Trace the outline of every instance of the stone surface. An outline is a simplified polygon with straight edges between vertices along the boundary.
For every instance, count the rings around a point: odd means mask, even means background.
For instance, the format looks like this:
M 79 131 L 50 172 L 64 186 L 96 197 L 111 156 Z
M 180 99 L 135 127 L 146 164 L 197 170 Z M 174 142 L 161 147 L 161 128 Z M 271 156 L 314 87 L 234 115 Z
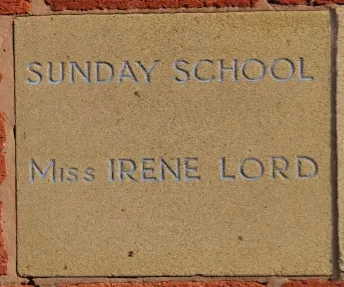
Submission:
M 45 2 L 53 11 L 74 10 L 84 11 L 87 10 L 102 10 L 107 9 L 116 10 L 145 9 L 179 8 L 191 8 L 214 7 L 218 8 L 229 7 L 258 7 L 261 3 L 257 0 L 155 0 L 151 1 L 145 0 L 45 0 Z M 338 4 L 340 5 L 344 4 L 344 0 L 268 0 L 269 4 L 288 5 L 302 5 L 313 6 L 331 4 Z
M 5 15 L 20 14 L 24 14 L 29 12 L 30 8 L 30 0 L 1 0 L 0 3 L 0 15 Z
M 262 287 L 265 285 L 254 282 L 244 281 L 217 281 L 197 282 L 187 281 L 181 282 L 177 282 L 167 281 L 165 282 L 158 282 L 136 283 L 108 283 L 86 284 L 76 284 L 78 285 L 65 284 L 57 285 L 60 287 Z
M 297 280 L 293 281 L 293 280 L 287 282 L 282 285 L 282 287 L 340 287 L 344 286 L 344 282 L 342 281 L 321 280 L 315 279 L 311 279 L 309 280 Z
M 338 35 L 337 70 L 338 72 L 337 77 L 337 121 L 338 163 L 338 197 L 339 219 L 339 242 L 341 258 L 340 259 L 340 265 L 341 271 L 344 271 L 344 259 L 343 255 L 344 249 L 344 171 L 344 127 L 344 102 L 343 98 L 344 88 L 343 82 L 341 80 L 344 76 L 344 8 L 339 8 L 341 9 L 337 9 L 338 17 Z
M 313 4 L 318 5 L 333 4 L 337 4 L 341 5 L 344 4 L 344 1 L 342 0 L 331 0 L 333 1 L 329 0 L 314 0 L 313 3 Z
M 281 12 L 276 13 L 241 13 L 33 17 L 17 18 L 15 24 L 16 75 L 18 267 L 20 276 L 181 276 L 201 274 L 206 275 L 331 275 L 331 146 L 330 45 L 329 12 Z M 64 64 L 65 80 L 60 79 L 61 60 Z M 225 167 L 221 168 L 222 158 L 226 160 Z M 47 75 L 49 68 L 53 71 L 51 77 Z
M 158 276 L 156 277 L 59 277 L 33 278 L 34 285 L 45 286 L 49 286 L 53 285 L 58 286 L 62 285 L 65 286 L 85 284 L 85 286 L 90 284 L 95 285 L 126 283 L 141 283 L 139 284 L 148 283 L 156 283 L 169 282 L 171 285 L 174 281 L 178 284 L 185 283 L 193 284 L 195 282 L 206 284 L 210 282 L 223 282 L 227 284 L 237 284 L 237 282 L 244 283 L 247 287 L 247 284 L 261 284 L 258 286 L 265 286 L 272 283 L 274 287 L 281 287 L 281 282 L 288 281 L 288 279 L 280 279 L 276 277 L 271 281 L 271 277 L 255 276 L 257 277 L 249 276 L 238 276 L 234 277 L 218 276 L 209 277 L 201 276 L 184 276 L 180 277 L 176 276 Z

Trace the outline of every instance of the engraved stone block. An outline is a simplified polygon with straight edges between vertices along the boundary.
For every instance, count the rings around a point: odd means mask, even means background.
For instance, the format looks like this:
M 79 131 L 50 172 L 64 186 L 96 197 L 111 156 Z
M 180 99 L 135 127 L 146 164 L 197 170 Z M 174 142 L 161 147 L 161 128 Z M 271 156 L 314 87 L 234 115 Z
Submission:
M 196 275 L 331 275 L 331 122 L 330 65 L 330 28 L 328 11 L 316 12 L 292 12 L 222 13 L 28 17 L 17 19 L 15 24 L 16 84 L 18 247 L 18 269 L 21 276 L 173 276 Z

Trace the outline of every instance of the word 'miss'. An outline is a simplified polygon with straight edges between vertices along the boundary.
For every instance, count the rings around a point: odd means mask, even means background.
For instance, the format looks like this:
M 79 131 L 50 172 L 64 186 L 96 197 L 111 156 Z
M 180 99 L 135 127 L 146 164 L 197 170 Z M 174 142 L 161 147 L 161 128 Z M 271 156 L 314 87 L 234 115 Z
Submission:
M 61 167 L 58 166 L 55 159 L 50 159 L 47 165 L 41 166 L 32 158 L 29 165 L 29 183 L 35 183 L 38 179 L 43 182 L 44 181 L 52 183 L 58 183 L 56 182 L 65 183 L 73 183 L 81 181 L 86 182 L 93 182 L 95 179 L 95 168 L 91 167 L 82 168 L 73 166 L 73 167 L 69 166 L 65 166 Z

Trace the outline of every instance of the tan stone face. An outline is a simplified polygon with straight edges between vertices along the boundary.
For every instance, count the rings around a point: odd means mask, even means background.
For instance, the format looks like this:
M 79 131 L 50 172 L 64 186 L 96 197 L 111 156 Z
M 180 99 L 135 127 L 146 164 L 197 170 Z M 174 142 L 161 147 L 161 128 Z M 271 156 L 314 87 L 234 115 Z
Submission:
M 18 19 L 15 24 L 16 80 L 18 247 L 18 271 L 23 276 L 147 276 L 172 275 L 323 275 L 331 273 L 331 111 L 330 80 L 330 39 L 329 16 L 327 12 L 281 12 L 277 13 L 240 13 L 27 17 Z
M 344 205 L 344 141 L 344 112 L 343 108 L 344 104 L 344 100 L 343 96 L 344 88 L 343 82 L 342 80 L 344 76 L 344 44 L 343 40 L 344 34 L 344 9 L 341 8 L 337 11 L 339 16 L 338 19 L 338 43 L 337 66 L 338 73 L 337 78 L 337 96 L 337 113 L 338 143 L 338 196 L 339 218 L 339 238 L 341 259 L 340 261 L 340 267 L 341 271 L 344 271 Z

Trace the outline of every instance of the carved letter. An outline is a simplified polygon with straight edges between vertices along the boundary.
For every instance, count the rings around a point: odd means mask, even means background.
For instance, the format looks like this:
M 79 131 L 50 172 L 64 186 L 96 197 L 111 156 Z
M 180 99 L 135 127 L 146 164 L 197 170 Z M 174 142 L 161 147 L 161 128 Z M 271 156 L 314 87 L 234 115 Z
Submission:
M 306 179 L 310 179 L 315 177 L 318 173 L 318 166 L 315 160 L 308 156 L 298 156 L 296 157 L 297 165 L 297 174 L 296 178 Z M 310 173 L 306 173 L 302 171 L 302 167 L 307 164 L 312 167 L 312 172 Z
M 35 181 L 35 171 L 37 171 L 39 175 L 39 177 L 41 181 L 45 180 L 47 176 L 50 169 L 51 167 L 51 180 L 54 184 L 55 182 L 55 159 L 51 159 L 50 158 L 49 163 L 44 170 L 39 167 L 33 159 L 31 159 L 30 162 L 30 180 L 29 178 L 30 183 L 34 183 Z
M 223 180 L 235 180 L 235 175 L 227 175 L 225 174 L 226 166 L 226 162 L 224 157 L 220 159 L 220 179 Z
M 180 62 L 181 63 L 186 64 L 188 65 L 189 63 L 187 61 L 183 60 L 176 60 L 173 64 L 174 71 L 175 70 L 181 72 L 185 75 L 185 79 L 182 79 L 176 76 L 174 79 L 174 80 L 176 83 L 180 83 L 182 84 L 187 83 L 190 79 L 190 75 L 188 71 L 179 67 Z
M 107 62 L 103 61 L 99 62 L 95 62 L 95 83 L 109 83 L 113 81 L 114 77 L 114 69 L 113 65 Z M 107 67 L 107 68 L 109 72 L 107 78 L 101 79 L 101 67 Z
M 31 85 L 37 85 L 41 83 L 42 79 L 42 75 L 39 71 L 35 70 L 34 71 L 34 66 L 38 66 L 40 68 L 43 66 L 38 62 L 30 62 L 32 63 L 28 63 L 26 67 L 27 67 L 28 71 L 29 71 L 35 74 L 38 78 L 36 80 L 32 80 L 30 77 L 26 80 L 26 84 L 27 83 Z
M 144 82 L 145 84 L 149 84 L 151 79 L 150 74 L 160 61 L 161 60 L 154 60 L 153 64 L 150 67 L 149 66 L 147 70 L 140 61 L 136 61 L 136 64 L 141 68 L 144 73 Z

